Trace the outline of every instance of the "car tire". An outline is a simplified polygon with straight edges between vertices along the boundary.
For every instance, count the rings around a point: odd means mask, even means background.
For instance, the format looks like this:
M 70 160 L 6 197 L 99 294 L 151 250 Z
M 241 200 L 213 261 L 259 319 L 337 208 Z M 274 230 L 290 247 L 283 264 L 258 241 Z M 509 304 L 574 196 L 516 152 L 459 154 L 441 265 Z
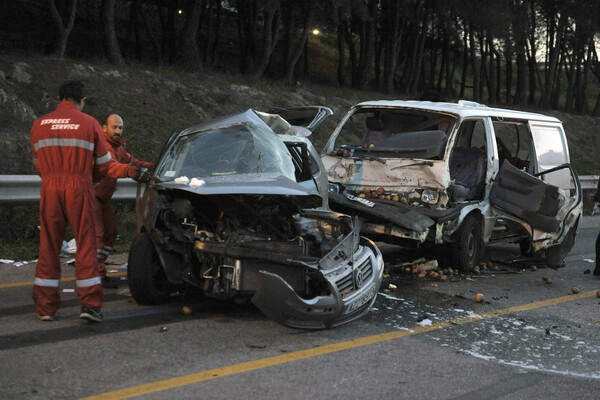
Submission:
M 142 233 L 133 242 L 129 253 L 128 262 L 128 279 L 130 291 L 132 296 L 137 303 L 141 305 L 155 305 L 165 303 L 168 299 L 172 291 L 172 287 L 169 283 L 160 263 L 157 253 L 149 233 Z
M 472 271 L 477 266 L 483 255 L 484 251 L 484 244 L 482 238 L 482 228 L 479 219 L 473 215 L 467 216 L 458 230 L 454 235 L 454 241 L 452 244 L 452 256 L 454 265 L 464 271 Z

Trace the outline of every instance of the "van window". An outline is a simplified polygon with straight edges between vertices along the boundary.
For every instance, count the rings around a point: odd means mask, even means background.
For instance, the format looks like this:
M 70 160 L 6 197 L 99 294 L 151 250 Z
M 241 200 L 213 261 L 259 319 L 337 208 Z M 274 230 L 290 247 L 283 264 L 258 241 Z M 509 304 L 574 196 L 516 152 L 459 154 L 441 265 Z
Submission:
M 500 165 L 505 159 L 518 168 L 530 173 L 531 150 L 532 148 L 531 137 L 527 123 L 522 121 L 515 121 L 502 120 L 500 121 L 493 121 L 493 125 L 498 149 Z
M 462 147 L 466 148 L 475 147 L 479 148 L 485 151 L 486 147 L 485 128 L 482 120 L 467 120 L 462 122 L 461 126 L 460 126 L 455 145 L 457 147 Z
M 536 147 L 537 158 L 541 169 L 546 170 L 568 162 L 568 158 L 566 152 L 561 129 L 557 126 L 552 126 L 532 125 L 532 131 Z
M 557 125 L 544 125 L 531 123 L 531 128 L 535 144 L 535 148 L 540 172 L 544 171 L 565 163 L 569 162 L 567 147 L 563 132 L 561 127 Z M 558 186 L 564 189 L 570 189 L 574 187 L 573 183 L 568 169 L 563 169 L 545 175 L 542 179 L 548 183 Z

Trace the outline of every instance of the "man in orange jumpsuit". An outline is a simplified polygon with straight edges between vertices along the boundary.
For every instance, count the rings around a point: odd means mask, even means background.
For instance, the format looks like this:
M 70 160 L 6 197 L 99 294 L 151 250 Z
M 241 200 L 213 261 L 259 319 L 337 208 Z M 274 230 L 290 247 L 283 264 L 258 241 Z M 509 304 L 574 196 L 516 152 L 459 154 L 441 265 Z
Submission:
M 67 222 L 72 229 L 77 245 L 75 260 L 77 293 L 81 309 L 80 317 L 95 322 L 104 320 L 100 310 L 103 303 L 103 293 L 96 254 L 94 219 L 94 193 L 92 175 L 95 168 L 99 174 L 107 174 L 113 177 L 138 177 L 140 168 L 113 162 L 100 125 L 93 117 L 81 112 L 85 102 L 84 87 L 80 81 L 68 81 L 60 86 L 58 96 L 59 104 L 56 110 L 37 119 L 32 126 L 30 140 L 35 168 L 42 179 L 40 198 L 40 245 L 33 289 L 33 298 L 39 320 L 52 321 L 60 305 L 59 285 L 61 272 L 60 263 L 60 252 Z
M 118 233 L 117 224 L 113 210 L 110 204 L 110 200 L 116 190 L 117 180 L 109 176 L 105 176 L 95 183 L 95 222 L 97 254 L 102 282 L 103 287 L 108 288 L 116 288 L 118 285 L 118 281 L 106 276 L 105 261 L 112 250 Z M 111 114 L 107 118 L 102 127 L 113 161 L 120 163 L 136 166 L 140 168 L 147 168 L 151 173 L 155 167 L 153 163 L 141 161 L 135 158 L 125 150 L 124 145 L 126 140 L 123 136 L 123 128 L 124 126 L 122 118 L 116 114 Z

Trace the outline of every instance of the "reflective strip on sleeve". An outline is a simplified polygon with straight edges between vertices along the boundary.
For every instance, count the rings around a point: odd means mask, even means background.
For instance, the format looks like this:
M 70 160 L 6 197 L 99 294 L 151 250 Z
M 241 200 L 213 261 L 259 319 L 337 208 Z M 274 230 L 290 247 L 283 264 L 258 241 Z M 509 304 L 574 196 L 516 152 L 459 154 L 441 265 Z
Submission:
M 99 165 L 109 162 L 112 158 L 110 152 L 107 152 L 104 156 L 96 158 L 95 161 L 96 164 Z
M 78 288 L 94 286 L 95 285 L 100 285 L 101 283 L 101 278 L 99 277 L 94 277 L 96 278 L 85 279 L 76 281 L 76 285 Z
M 42 139 L 33 145 L 36 152 L 37 151 L 42 148 L 49 147 L 59 146 L 60 147 L 77 147 L 92 151 L 93 151 L 95 146 L 93 142 L 90 142 L 85 140 L 73 138 L 51 138 L 47 139 Z
M 46 279 L 35 277 L 34 282 L 35 286 L 55 287 L 59 287 L 59 282 L 61 282 L 57 279 Z

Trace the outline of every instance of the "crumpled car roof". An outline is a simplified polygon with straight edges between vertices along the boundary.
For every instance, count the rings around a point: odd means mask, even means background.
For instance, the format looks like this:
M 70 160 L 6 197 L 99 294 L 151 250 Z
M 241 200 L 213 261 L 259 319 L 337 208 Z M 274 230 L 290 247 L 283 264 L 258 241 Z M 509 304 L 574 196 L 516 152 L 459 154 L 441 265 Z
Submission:
M 238 179 L 233 182 L 231 176 L 205 178 L 205 180 L 200 180 L 200 184 L 191 185 L 187 182 L 167 181 L 160 182 L 157 186 L 167 189 L 181 190 L 201 195 L 219 195 L 223 194 L 232 195 L 238 194 L 243 195 L 272 195 L 289 196 L 293 203 L 302 208 L 311 208 L 318 207 L 322 202 L 321 196 L 291 179 L 276 173 L 264 172 L 266 173 L 248 174 L 243 175 L 243 180 Z M 239 125 L 248 126 L 249 123 L 257 125 L 276 134 L 290 133 L 294 132 L 289 123 L 275 114 L 258 113 L 264 114 L 262 119 L 253 108 L 240 113 L 221 117 L 186 129 L 179 133 L 178 137 L 186 136 L 200 132 Z M 263 118 L 269 121 L 268 125 Z

